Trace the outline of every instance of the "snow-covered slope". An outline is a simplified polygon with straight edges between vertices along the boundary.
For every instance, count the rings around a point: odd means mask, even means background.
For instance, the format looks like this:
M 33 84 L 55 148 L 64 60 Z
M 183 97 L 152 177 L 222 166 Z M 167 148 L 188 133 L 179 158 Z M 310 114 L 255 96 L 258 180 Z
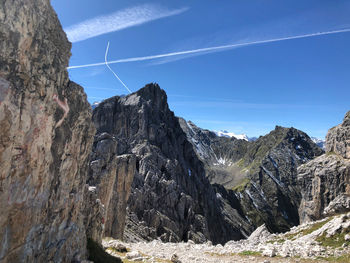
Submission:
M 311 140 L 318 145 L 318 146 L 324 150 L 325 150 L 325 140 L 319 139 L 315 137 L 311 137 Z
M 94 109 L 101 103 L 99 102 L 93 102 L 92 106 L 91 104 L 92 109 Z
M 220 130 L 222 131 L 214 131 L 216 134 L 218 136 L 232 138 L 230 137 L 235 137 L 236 139 L 240 139 L 248 141 L 249 140 L 247 135 L 245 134 L 236 134 L 232 132 L 229 132 L 225 130 Z

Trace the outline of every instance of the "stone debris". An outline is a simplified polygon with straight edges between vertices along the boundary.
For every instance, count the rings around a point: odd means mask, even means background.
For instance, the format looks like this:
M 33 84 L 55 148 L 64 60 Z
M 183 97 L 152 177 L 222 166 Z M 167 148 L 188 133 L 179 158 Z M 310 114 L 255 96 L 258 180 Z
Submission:
M 124 243 L 117 240 L 104 240 L 103 245 L 105 248 L 110 247 L 116 247 L 122 244 L 129 248 L 132 252 L 126 253 L 127 257 L 133 260 L 143 257 L 143 262 L 161 262 L 156 260 L 170 261 L 176 263 L 183 262 L 190 263 L 194 262 L 217 263 L 235 262 L 239 263 L 248 262 L 264 263 L 285 262 L 300 262 L 300 259 L 315 259 L 340 256 L 344 254 L 350 254 L 350 249 L 348 245 L 350 240 L 350 234 L 344 234 L 344 243 L 335 248 L 322 246 L 317 240 L 318 237 L 325 236 L 331 239 L 337 239 L 339 234 L 346 233 L 350 230 L 350 213 L 324 219 L 311 223 L 306 223 L 297 227 L 293 227 L 289 232 L 282 234 L 270 234 L 264 224 L 254 231 L 248 239 L 237 241 L 230 241 L 223 245 L 214 245 L 209 242 L 201 244 L 197 244 L 192 241 L 176 243 L 165 243 L 159 240 L 154 240 L 150 242 Z M 326 262 L 321 260 L 315 262 Z M 134 255 L 133 258 L 127 255 Z M 143 251 L 141 256 L 139 251 Z
M 142 255 L 137 251 L 134 251 L 126 253 L 126 258 L 129 259 L 134 259 L 142 257 Z
M 175 254 L 173 254 L 171 258 L 171 262 L 176 263 L 181 263 L 181 261 L 180 261 L 178 256 Z
M 124 253 L 128 252 L 126 246 L 123 245 L 123 244 L 119 244 L 116 246 L 116 250 L 119 252 Z

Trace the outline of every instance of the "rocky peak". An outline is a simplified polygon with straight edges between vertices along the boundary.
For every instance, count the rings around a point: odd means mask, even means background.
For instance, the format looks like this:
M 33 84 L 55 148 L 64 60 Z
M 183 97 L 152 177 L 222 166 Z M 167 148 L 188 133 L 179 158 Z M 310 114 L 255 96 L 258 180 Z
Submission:
M 297 212 L 300 197 L 300 193 L 297 184 L 297 167 L 323 153 L 321 149 L 311 140 L 307 134 L 297 129 L 278 126 L 268 134 L 260 137 L 255 141 L 247 141 L 213 135 L 189 122 L 180 118 L 180 124 L 200 159 L 205 164 L 206 174 L 212 184 L 218 184 L 225 187 L 215 187 L 222 197 L 243 214 L 249 218 L 251 224 L 256 227 L 264 223 L 272 231 L 286 231 L 290 227 L 299 223 Z M 238 197 L 239 201 L 234 201 L 234 197 Z
M 347 112 L 342 123 L 337 126 L 334 127 L 329 130 L 326 137 L 326 152 L 333 152 L 338 154 L 342 156 L 343 158 L 350 159 L 350 111 L 348 112 Z
M 110 170 L 109 174 L 113 177 L 115 159 L 125 154 L 136 155 L 135 168 L 126 166 L 129 172 L 135 170 L 130 197 L 128 202 L 126 236 L 128 240 L 151 239 L 160 238 L 165 241 L 178 241 L 191 239 L 197 242 L 203 242 L 209 239 L 216 243 L 225 241 L 232 238 L 237 239 L 246 236 L 245 231 L 250 228 L 249 224 L 231 207 L 232 217 L 228 218 L 221 209 L 224 206 L 205 176 L 203 164 L 196 155 L 191 144 L 180 126 L 179 120 L 168 107 L 166 93 L 156 84 L 149 84 L 140 90 L 125 97 L 116 97 L 103 101 L 93 110 L 93 120 L 98 130 L 93 152 L 92 175 L 95 179 L 106 170 Z M 102 180 L 104 185 L 109 185 L 108 180 Z M 113 213 L 121 212 L 112 208 Z M 107 220 L 115 216 L 109 214 Z M 107 139 L 98 140 L 102 136 Z M 240 229 L 239 224 L 245 226 Z M 108 132 L 109 136 L 103 135 Z M 187 126 L 189 130 L 193 127 Z M 98 164 L 103 160 L 103 164 Z
M 156 83 L 151 83 L 146 85 L 135 93 L 135 95 L 139 96 L 142 100 L 148 103 L 152 108 L 156 109 L 165 110 L 168 108 L 166 92 L 160 88 L 160 86 Z

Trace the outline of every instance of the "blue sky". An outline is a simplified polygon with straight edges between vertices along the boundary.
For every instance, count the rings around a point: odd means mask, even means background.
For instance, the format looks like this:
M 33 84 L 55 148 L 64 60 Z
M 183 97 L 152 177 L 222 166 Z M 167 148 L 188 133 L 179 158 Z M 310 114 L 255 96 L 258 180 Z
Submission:
M 237 0 L 205 1 L 201 0 L 177 1 L 103 0 L 99 1 L 81 0 L 51 0 L 68 38 L 73 42 L 70 66 L 84 65 L 104 62 L 107 43 L 110 42 L 108 61 L 128 59 L 122 63 L 108 64 L 130 91 L 135 91 L 150 82 L 157 82 L 168 94 L 169 105 L 176 115 L 192 121 L 200 127 L 215 130 L 228 130 L 235 133 L 245 133 L 249 136 L 259 136 L 267 133 L 277 125 L 301 129 L 311 136 L 322 138 L 326 135 L 328 129 L 340 123 L 345 114 L 349 109 L 350 87 L 350 1 L 297 0 Z M 105 65 L 69 69 L 70 78 L 84 87 L 90 102 L 98 101 L 115 95 L 128 94 L 127 90 Z M 153 55 L 166 54 L 159 59 L 143 59 Z M 174 52 L 181 55 L 172 56 Z

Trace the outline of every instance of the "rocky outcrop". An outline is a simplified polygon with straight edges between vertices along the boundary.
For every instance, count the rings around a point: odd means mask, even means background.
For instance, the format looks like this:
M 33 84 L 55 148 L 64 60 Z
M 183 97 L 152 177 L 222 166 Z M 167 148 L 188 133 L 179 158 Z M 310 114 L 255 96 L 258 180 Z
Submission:
M 346 159 L 350 159 L 350 111 L 348 112 L 347 112 L 344 118 L 343 123 L 329 130 L 326 137 L 326 152 L 332 153 L 333 152 L 340 155 L 341 156 Z
M 301 199 L 300 190 L 297 184 L 297 167 L 323 153 L 321 149 L 303 132 L 293 128 L 285 128 L 277 126 L 272 132 L 253 141 L 240 140 L 233 138 L 218 137 L 212 132 L 199 128 L 190 122 L 180 119 L 181 126 L 199 157 L 205 165 L 206 173 L 211 183 L 224 186 L 224 188 L 215 187 L 224 200 L 238 211 L 243 217 L 247 217 L 252 226 L 257 227 L 262 224 L 266 224 L 270 231 L 277 232 L 286 231 L 291 227 L 299 224 L 298 207 Z
M 178 120 L 169 109 L 165 92 L 156 84 L 148 84 L 137 92 L 124 97 L 113 97 L 102 102 L 93 110 L 93 121 L 97 129 L 98 136 L 105 136 L 105 139 L 95 142 L 94 151 L 99 151 L 101 157 L 103 152 L 113 152 L 113 154 L 102 158 L 94 158 L 98 163 L 91 162 L 91 170 L 102 171 L 112 170 L 116 159 L 126 154 L 136 156 L 136 168 L 127 210 L 126 240 L 149 240 L 160 238 L 165 241 L 177 242 L 190 239 L 200 243 L 210 239 L 216 243 L 244 237 L 252 230 L 246 219 L 242 218 L 238 211 L 231 207 L 229 216 L 225 216 L 223 210 L 226 204 L 216 193 L 205 176 L 203 164 L 197 157 L 179 124 Z M 113 213 L 120 212 L 111 207 L 109 208 Z M 100 171 L 92 174 L 102 174 Z M 100 150 L 104 148 L 112 150 Z M 101 163 L 101 159 L 106 160 Z
M 0 262 L 68 262 L 86 258 L 86 231 L 84 209 L 84 202 L 88 190 L 86 186 L 88 159 L 92 143 L 94 131 L 91 121 L 91 109 L 81 86 L 69 81 L 67 69 L 71 46 L 48 0 L 28 1 L 5 1 L 0 3 L 0 178 Z
M 101 133 L 97 132 L 91 156 L 91 160 L 88 183 L 95 188 L 97 196 L 101 201 L 104 206 L 103 224 L 105 229 L 103 234 L 107 236 L 122 239 L 124 231 L 126 214 L 126 208 L 131 189 L 131 187 L 136 169 L 136 157 L 132 154 L 119 155 L 119 153 L 123 151 L 123 148 L 116 138 L 105 132 Z
M 305 222 L 319 219 L 327 215 L 339 212 L 349 211 L 349 202 L 347 201 L 350 197 L 350 158 L 349 154 L 350 140 L 350 111 L 345 116 L 343 123 L 329 130 L 326 139 L 326 153 L 312 161 L 298 168 L 298 182 L 301 189 L 302 199 L 300 204 L 299 213 L 301 222 Z
M 349 231 L 350 225 L 350 213 L 328 218 L 318 221 L 305 224 L 292 228 L 289 232 L 277 234 L 271 234 L 264 225 L 260 226 L 253 232 L 249 238 L 237 241 L 230 241 L 223 245 L 214 245 L 209 242 L 202 244 L 195 244 L 191 241 L 178 243 L 166 243 L 156 240 L 146 243 L 147 242 L 126 243 L 120 244 L 119 240 L 104 240 L 103 245 L 109 254 L 116 255 L 117 247 L 128 247 L 132 253 L 139 256 L 139 260 L 146 261 L 150 259 L 166 259 L 170 260 L 172 255 L 177 254 L 176 258 L 182 262 L 191 263 L 201 262 L 210 263 L 220 262 L 223 263 L 229 263 L 233 262 L 238 263 L 257 262 L 261 263 L 272 262 L 285 263 L 298 262 L 349 262 L 349 258 L 350 249 L 349 245 L 350 239 Z

